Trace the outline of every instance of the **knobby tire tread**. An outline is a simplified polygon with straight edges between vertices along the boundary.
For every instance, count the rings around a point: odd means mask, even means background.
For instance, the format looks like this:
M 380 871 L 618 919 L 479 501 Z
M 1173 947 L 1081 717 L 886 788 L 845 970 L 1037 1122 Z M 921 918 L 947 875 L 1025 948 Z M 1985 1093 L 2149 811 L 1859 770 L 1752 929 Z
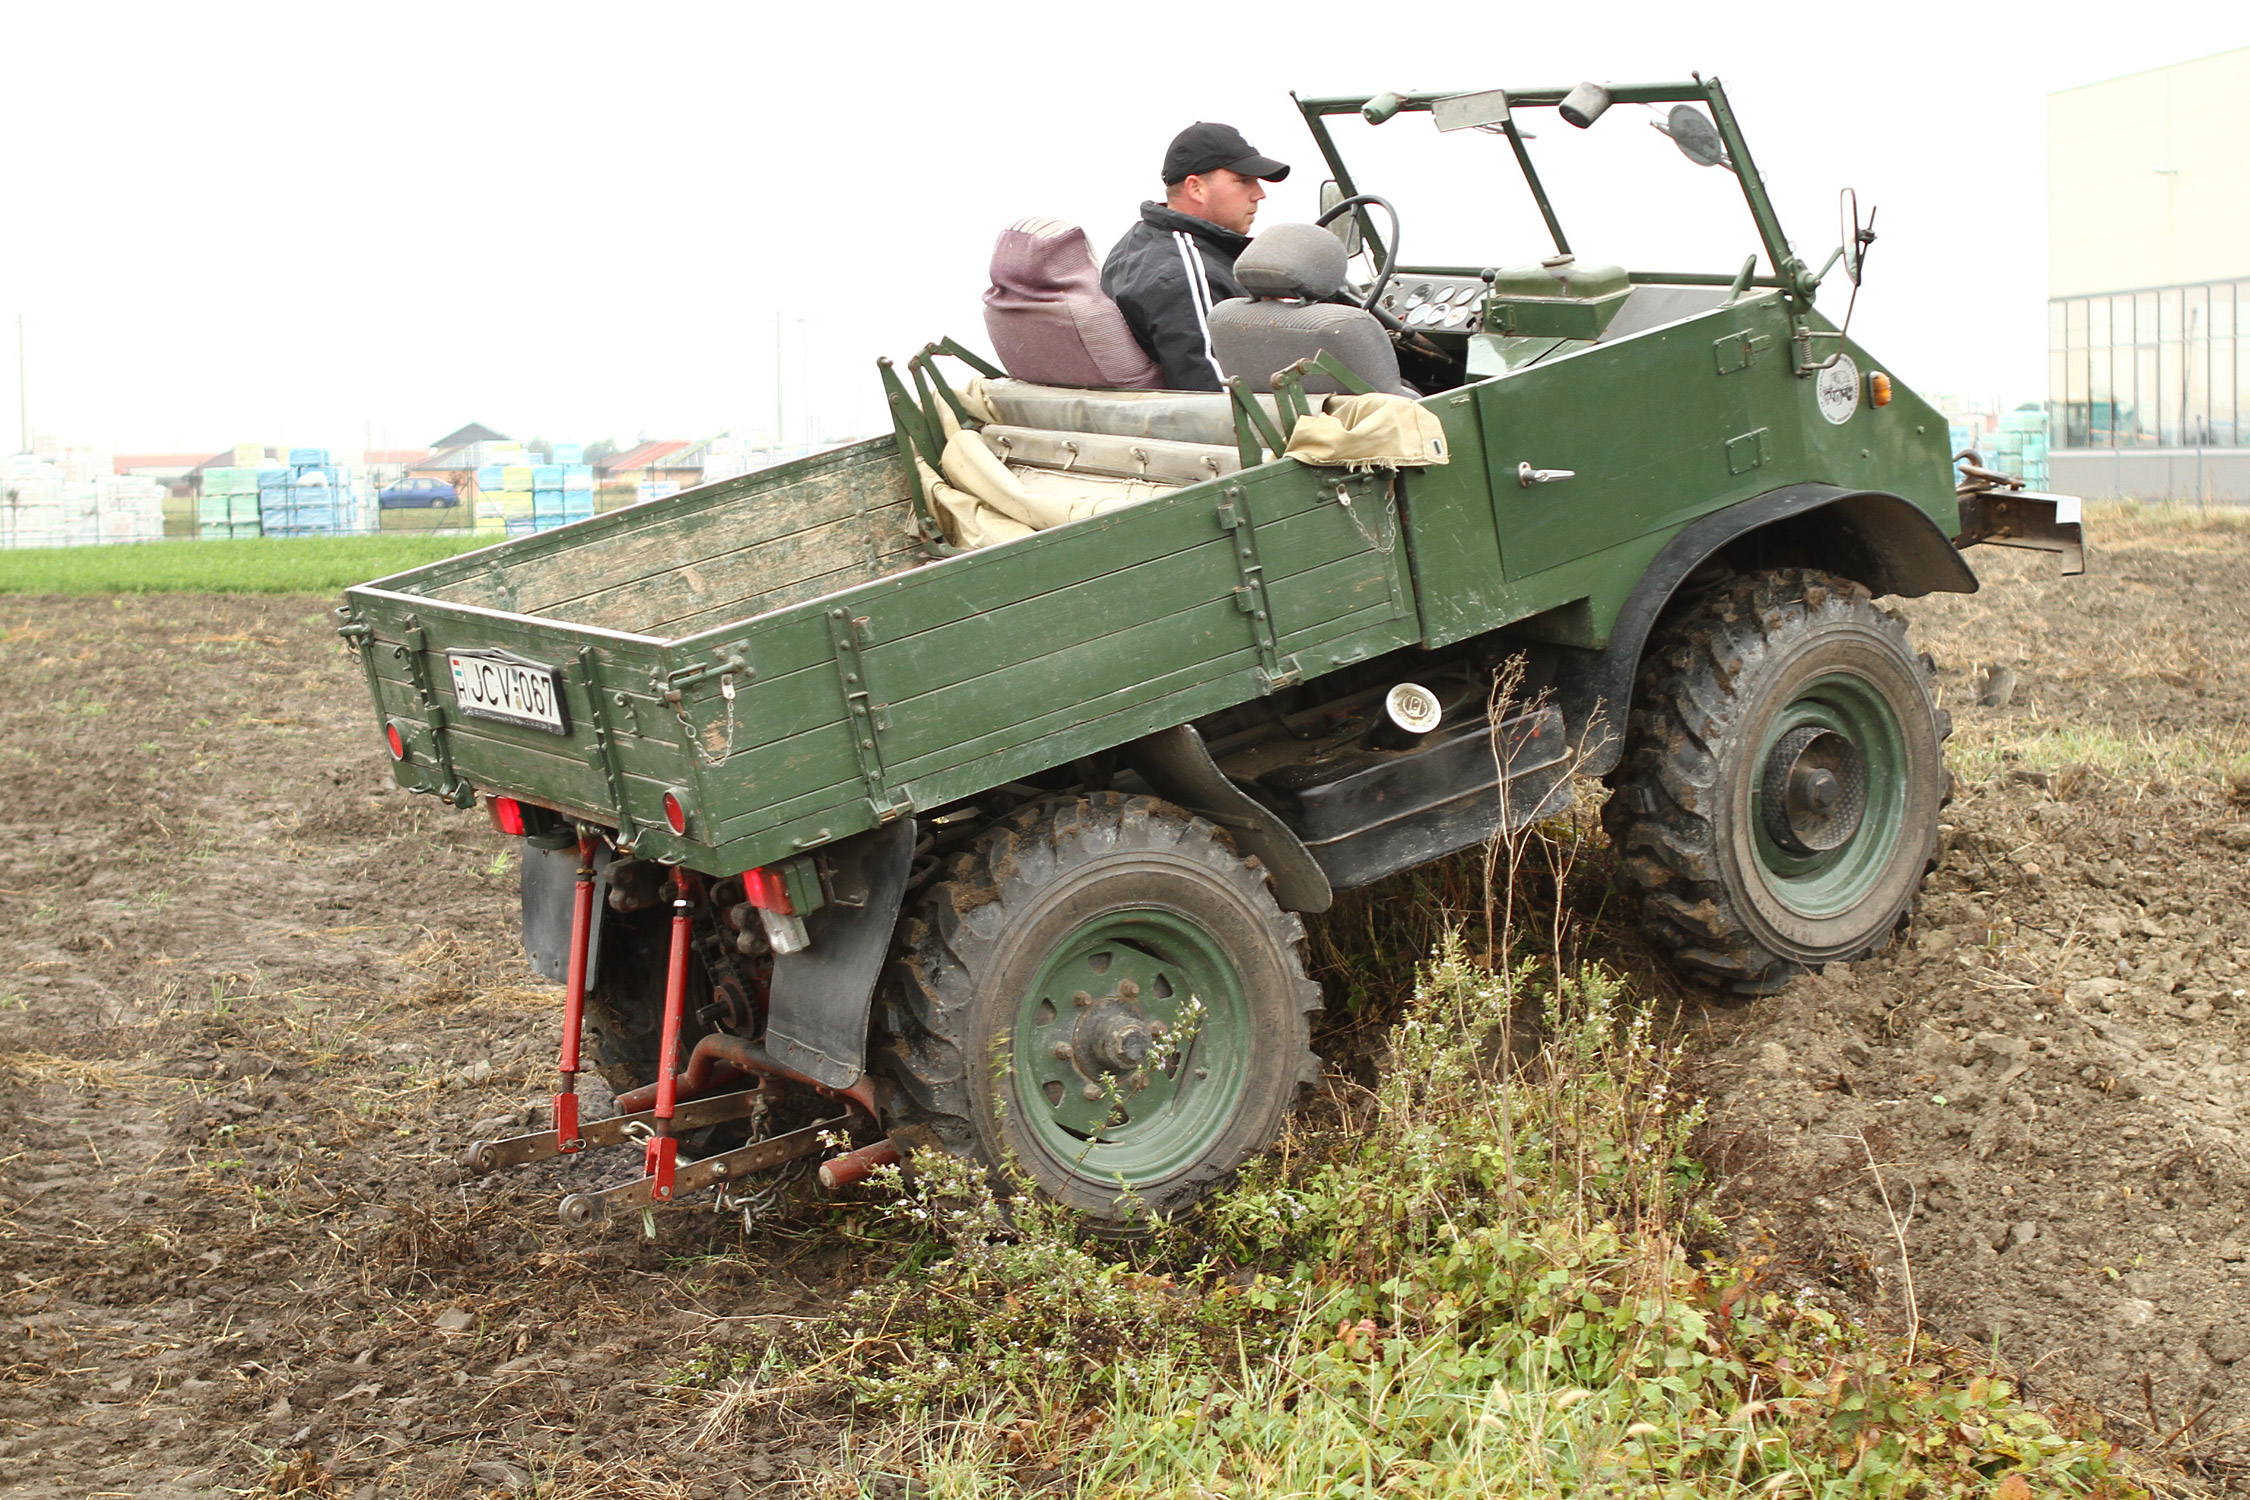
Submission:
M 1601 810 L 1621 881 L 1639 895 L 1643 936 L 1677 967 L 1715 984 L 1758 994 L 1776 989 L 1814 966 L 1774 952 L 1756 939 L 1725 885 L 1717 859 L 1720 830 L 1712 815 L 1724 770 L 1717 752 L 1744 703 L 1736 686 L 1779 647 L 1826 619 L 1852 619 L 1890 635 L 1903 658 L 1916 664 L 1926 690 L 1936 674 L 1931 656 L 1913 651 L 1900 613 L 1877 606 L 1869 590 L 1857 582 L 1813 569 L 1793 568 L 1733 577 L 1715 586 L 1661 629 L 1642 656 L 1621 764 L 1607 779 L 1614 792 Z M 1863 958 L 1887 944 L 1895 925 L 1888 925 L 1833 963 Z M 1939 743 L 1951 735 L 1950 714 L 1932 707 Z M 1951 801 L 1949 776 L 1938 805 Z M 1937 863 L 1934 848 L 1921 873 Z
M 1184 855 L 1233 885 L 1257 911 L 1268 941 L 1286 956 L 1294 977 L 1292 1098 L 1318 1080 L 1319 1069 L 1310 1044 L 1310 1021 L 1321 1005 L 1321 991 L 1303 972 L 1304 929 L 1299 918 L 1277 906 L 1261 863 L 1238 853 L 1223 830 L 1177 806 L 1149 797 L 1106 792 L 1025 807 L 999 823 L 966 852 L 955 855 L 901 926 L 870 1057 L 870 1070 L 883 1084 L 885 1124 L 924 1127 L 950 1152 L 1000 1173 L 999 1144 L 982 1138 L 972 1099 L 972 1062 L 964 1048 L 978 978 L 995 964 L 1014 914 L 1032 895 L 1073 868 L 1111 853 L 1158 849 Z M 1144 1207 L 1160 1217 L 1226 1186 L 1251 1151 L 1201 1162 L 1164 1186 L 1162 1201 L 1144 1200 Z

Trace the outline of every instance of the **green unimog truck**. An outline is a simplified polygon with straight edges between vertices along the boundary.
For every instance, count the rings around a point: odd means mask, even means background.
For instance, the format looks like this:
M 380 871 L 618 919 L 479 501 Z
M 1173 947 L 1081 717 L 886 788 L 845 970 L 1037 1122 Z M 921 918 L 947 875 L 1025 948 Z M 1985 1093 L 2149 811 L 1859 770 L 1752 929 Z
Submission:
M 1298 101 L 1330 174 L 1326 236 L 1364 268 L 1340 290 L 1281 257 L 1215 344 L 1231 388 L 1219 394 L 1055 388 L 945 342 L 882 370 L 896 433 L 351 588 L 339 627 L 359 655 L 400 785 L 489 813 L 524 848 L 524 947 L 565 988 L 561 1079 L 552 1129 L 468 1148 L 475 1171 L 636 1142 L 643 1170 L 564 1200 L 570 1223 L 816 1158 L 831 1187 L 923 1147 L 1017 1165 L 1041 1191 L 1107 1228 L 1194 1202 L 1272 1138 L 1312 1068 L 1300 911 L 1567 806 L 1575 774 L 1608 781 L 1604 819 L 1652 942 L 1692 978 L 1756 992 L 1887 942 L 1932 858 L 1946 777 L 1928 664 L 1878 598 L 1977 588 L 1960 548 L 1991 541 L 2079 555 L 2076 501 L 2031 493 L 1950 453 L 1945 419 L 1814 307 L 1824 276 L 1857 283 L 1871 230 L 1850 213 L 1839 250 L 1816 270 L 1791 250 L 1717 79 Z M 1761 254 L 1737 268 L 1629 269 L 1578 259 L 1533 163 L 1534 131 L 1657 124 L 1696 170 L 1734 175 Z M 1354 180 L 1330 125 L 1350 115 L 1383 130 L 1479 131 L 1537 210 L 1553 246 L 1492 245 L 1490 266 L 1400 264 L 1398 215 Z M 619 1092 L 615 1114 L 581 1122 L 575 1080 L 590 1065 Z

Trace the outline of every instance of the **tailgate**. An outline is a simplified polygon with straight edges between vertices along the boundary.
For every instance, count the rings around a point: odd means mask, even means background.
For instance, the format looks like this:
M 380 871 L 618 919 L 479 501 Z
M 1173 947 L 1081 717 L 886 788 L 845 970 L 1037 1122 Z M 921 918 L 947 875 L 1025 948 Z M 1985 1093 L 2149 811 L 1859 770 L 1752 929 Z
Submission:
M 478 787 L 491 789 L 622 829 L 661 819 L 663 793 L 692 774 L 682 735 L 662 695 L 665 642 L 642 636 L 361 587 L 348 590 L 342 633 L 356 647 L 391 750 L 395 781 L 411 790 L 432 792 L 467 807 Z

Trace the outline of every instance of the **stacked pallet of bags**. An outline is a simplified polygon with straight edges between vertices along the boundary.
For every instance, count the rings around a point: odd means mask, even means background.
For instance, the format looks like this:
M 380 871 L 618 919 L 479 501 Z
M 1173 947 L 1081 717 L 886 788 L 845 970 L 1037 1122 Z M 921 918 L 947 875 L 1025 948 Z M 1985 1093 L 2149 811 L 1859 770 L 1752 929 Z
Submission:
M 555 444 L 550 462 L 539 463 L 537 453 L 511 448 L 502 451 L 503 461 L 488 462 L 477 470 L 476 531 L 521 536 L 546 530 L 594 515 L 592 469 L 581 461 L 582 444 Z
M 485 448 L 485 462 L 476 470 L 476 495 L 473 528 L 477 533 L 501 535 L 524 535 L 530 532 L 532 520 L 530 470 L 532 456 L 515 443 L 494 443 Z
M 557 443 L 550 454 L 551 462 L 561 470 L 561 522 L 565 524 L 590 517 L 594 514 L 594 484 L 592 468 L 583 460 L 584 446 L 576 443 Z
M 93 480 L 96 541 L 102 544 L 162 540 L 164 533 L 163 505 L 167 492 L 164 485 L 155 479 L 133 475 L 104 475 Z
M 58 545 L 53 536 L 61 529 L 64 481 L 53 465 L 27 454 L 0 460 L 0 547 L 24 547 Z
M 208 468 L 202 472 L 198 509 L 199 535 L 206 540 L 251 537 L 261 535 L 259 468 L 252 465 Z
M 533 530 L 542 531 L 592 516 L 593 512 L 593 488 L 591 467 L 579 462 L 561 460 L 562 453 L 583 451 L 575 445 L 557 445 L 555 462 L 535 467 L 533 473 Z
M 290 448 L 287 466 L 261 469 L 258 478 L 260 524 L 265 535 L 326 535 L 357 530 L 355 494 L 346 472 L 332 462 L 329 450 L 318 448 Z
M 2000 417 L 1997 430 L 1988 437 L 1987 466 L 2020 479 L 2032 490 L 2044 490 L 2048 480 L 2048 420 L 2045 408 L 2033 406 L 2007 412 Z

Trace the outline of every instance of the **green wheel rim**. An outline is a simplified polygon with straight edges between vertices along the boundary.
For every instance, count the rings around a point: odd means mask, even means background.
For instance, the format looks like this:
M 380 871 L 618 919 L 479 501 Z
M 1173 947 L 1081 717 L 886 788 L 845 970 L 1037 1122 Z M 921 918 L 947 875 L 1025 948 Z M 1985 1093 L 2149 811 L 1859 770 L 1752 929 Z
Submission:
M 1780 903 L 1807 918 L 1826 919 L 1849 911 L 1879 887 L 1900 845 L 1911 770 L 1906 735 L 1889 701 L 1875 684 L 1854 673 L 1831 673 L 1806 682 L 1767 726 L 1751 765 L 1750 820 L 1764 883 Z M 1857 752 L 1866 773 L 1865 808 L 1854 834 L 1837 847 L 1805 856 L 1784 847 L 1770 835 L 1762 802 L 1764 770 L 1777 744 L 1796 729 L 1823 728 L 1845 738 Z
M 1076 930 L 1051 953 L 1019 1005 L 1014 1034 L 1011 1103 L 1037 1144 L 1088 1177 L 1129 1186 L 1157 1182 L 1194 1165 L 1223 1137 L 1250 1073 L 1251 1024 L 1242 980 L 1222 946 L 1195 921 L 1171 910 L 1135 907 L 1098 917 Z M 1149 1061 L 1131 1073 L 1103 1067 L 1086 1045 L 1090 1024 L 1137 1013 L 1157 1033 Z

